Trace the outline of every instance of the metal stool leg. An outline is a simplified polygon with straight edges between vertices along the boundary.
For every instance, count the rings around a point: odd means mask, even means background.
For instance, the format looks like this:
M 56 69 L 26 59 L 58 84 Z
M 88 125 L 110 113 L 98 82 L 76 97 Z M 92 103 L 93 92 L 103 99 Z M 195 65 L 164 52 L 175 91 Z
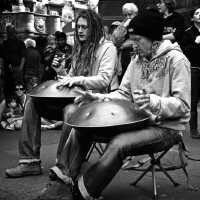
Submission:
M 175 187 L 179 186 L 180 184 L 174 181 L 172 177 L 168 174 L 164 167 L 159 163 L 157 163 L 157 165 L 166 176 L 173 184 Z
M 157 194 L 157 188 L 156 183 L 155 170 L 155 166 L 153 163 L 152 168 L 152 176 L 153 190 L 153 199 L 156 200 L 158 199 Z
M 103 149 L 103 145 L 102 147 L 101 143 L 96 143 L 94 145 L 95 150 L 96 149 L 100 156 L 102 156 L 104 151 Z M 99 146 L 96 145 L 98 144 Z
M 130 184 L 130 185 L 135 186 L 136 186 L 136 185 L 146 174 L 148 172 L 152 170 L 152 166 L 154 165 L 150 165 L 137 179 L 137 180 L 131 183 Z
M 86 157 L 87 162 L 88 161 L 94 149 L 96 149 L 100 156 L 102 156 L 104 151 L 103 146 L 99 143 L 93 142 L 91 147 Z M 98 143 L 99 146 L 97 146 Z
M 88 153 L 86 157 L 86 161 L 88 161 L 95 147 L 95 143 L 92 143 L 92 144 Z

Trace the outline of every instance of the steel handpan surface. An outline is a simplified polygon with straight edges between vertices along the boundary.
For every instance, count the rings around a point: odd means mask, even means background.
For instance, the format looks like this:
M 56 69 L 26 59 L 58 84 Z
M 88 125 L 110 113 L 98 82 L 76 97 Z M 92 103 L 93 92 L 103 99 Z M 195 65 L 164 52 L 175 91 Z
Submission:
M 28 95 L 36 99 L 36 101 L 40 104 L 47 104 L 55 109 L 57 109 L 55 108 L 61 109 L 65 106 L 70 103 L 73 103 L 74 100 L 77 95 L 76 91 L 81 90 L 83 90 L 82 89 L 78 87 L 73 87 L 69 88 L 67 87 L 59 88 L 57 87 L 61 84 L 59 81 L 53 80 L 49 80 L 33 88 L 31 92 Z
M 93 102 L 84 106 L 80 107 L 75 113 L 73 113 L 71 117 L 66 123 L 71 126 L 77 129 L 84 131 L 100 131 L 100 132 L 109 130 L 114 132 L 118 132 L 130 130 L 134 128 L 138 128 L 144 125 L 148 122 L 149 118 L 149 116 L 145 113 L 137 109 L 133 103 L 127 101 L 121 100 L 111 100 L 113 101 L 105 102 Z
M 75 98 L 77 96 L 76 91 L 81 89 L 77 87 L 67 88 L 69 87 L 58 88 L 58 87 L 61 83 L 59 81 L 53 80 L 49 80 L 51 81 L 47 81 L 39 85 L 34 88 L 33 89 L 29 94 L 31 97 L 42 98 Z

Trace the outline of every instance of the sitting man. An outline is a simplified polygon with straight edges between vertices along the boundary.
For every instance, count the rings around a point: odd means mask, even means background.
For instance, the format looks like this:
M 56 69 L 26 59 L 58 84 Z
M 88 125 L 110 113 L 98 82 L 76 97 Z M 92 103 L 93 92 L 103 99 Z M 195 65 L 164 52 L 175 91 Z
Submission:
M 63 76 L 60 81 L 60 85 L 63 86 L 67 85 L 70 86 L 81 86 L 90 91 L 106 93 L 108 91 L 109 87 L 112 88 L 115 68 L 117 61 L 117 52 L 116 48 L 112 42 L 104 39 L 104 29 L 102 20 L 98 14 L 91 10 L 84 10 L 79 13 L 76 20 L 75 35 L 75 43 L 72 56 L 72 66 L 69 72 L 68 76 Z M 69 105 L 63 110 L 56 109 L 52 106 L 47 104 L 37 104 L 34 98 L 28 99 L 25 107 L 23 123 L 19 144 L 19 152 L 20 156 L 19 163 L 17 167 L 6 170 L 6 175 L 11 178 L 21 177 L 31 175 L 37 175 L 41 174 L 41 162 L 40 158 L 41 136 L 41 116 L 50 119 L 54 119 L 63 120 L 63 111 L 66 118 L 70 110 L 75 108 L 74 104 Z M 59 164 L 59 158 L 63 147 L 68 137 L 71 128 L 65 125 L 62 130 L 61 138 L 58 146 L 57 157 L 57 161 Z
M 163 142 L 177 141 L 180 137 L 180 132 L 185 129 L 190 117 L 190 63 L 184 55 L 177 44 L 172 44 L 169 40 L 161 41 L 164 27 L 162 18 L 158 12 L 150 10 L 142 12 L 131 21 L 128 27 L 128 32 L 131 39 L 134 40 L 140 50 L 138 55 L 133 57 L 122 80 L 119 89 L 108 94 L 94 94 L 87 92 L 81 92 L 81 95 L 75 99 L 75 103 L 80 104 L 86 103 L 93 100 L 122 99 L 132 102 L 140 109 L 149 114 L 151 119 L 149 126 L 116 135 L 112 138 L 103 155 L 97 162 L 93 164 L 84 172 L 80 170 L 91 144 L 91 139 L 83 134 L 78 130 L 72 129 L 63 151 L 62 161 L 55 171 L 54 178 L 51 184 L 48 185 L 36 199 L 44 200 L 51 199 L 71 199 L 78 200 L 98 198 L 106 187 L 114 177 L 121 167 L 124 159 L 128 156 L 133 155 L 137 148 L 143 148 L 148 144 L 154 144 L 162 141 Z

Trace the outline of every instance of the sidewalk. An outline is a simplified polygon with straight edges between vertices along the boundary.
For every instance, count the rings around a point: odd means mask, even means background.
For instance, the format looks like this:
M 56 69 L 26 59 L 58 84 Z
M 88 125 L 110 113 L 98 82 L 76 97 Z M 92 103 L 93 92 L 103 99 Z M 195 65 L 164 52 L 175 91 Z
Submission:
M 42 147 L 41 156 L 43 168 L 43 175 L 39 176 L 11 179 L 4 178 L 4 172 L 6 168 L 16 166 L 18 159 L 18 150 L 17 145 L 19 132 L 11 132 L 0 130 L 0 173 L 1 171 L 0 180 L 0 200 L 28 200 L 36 196 L 38 193 L 45 185 L 48 180 L 48 170 L 55 162 L 56 149 L 60 134 L 60 131 L 46 131 L 42 133 Z M 152 181 L 150 173 L 145 176 L 138 185 L 136 188 L 129 185 L 130 182 L 134 181 L 141 172 L 120 170 L 120 171 L 111 183 L 106 189 L 103 194 L 105 200 L 148 200 L 152 199 Z M 160 200 L 200 200 L 200 191 L 195 192 L 187 190 L 185 180 L 185 176 L 182 170 L 171 171 L 170 173 L 177 182 L 181 184 L 179 187 L 174 187 L 165 177 L 162 173 L 156 173 L 157 177 L 158 192 Z M 187 168 L 190 175 L 192 184 L 200 187 L 200 162 L 197 162 L 189 160 L 189 164 Z M 200 158 L 200 140 L 193 140 L 188 135 L 188 130 L 184 135 L 184 140 L 189 150 L 192 157 Z M 96 159 L 98 155 L 94 153 L 91 160 Z

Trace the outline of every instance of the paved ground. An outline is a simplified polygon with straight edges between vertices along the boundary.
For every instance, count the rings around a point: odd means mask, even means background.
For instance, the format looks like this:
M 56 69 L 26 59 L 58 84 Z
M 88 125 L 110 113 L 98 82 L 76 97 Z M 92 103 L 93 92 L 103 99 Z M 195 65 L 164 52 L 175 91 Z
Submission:
M 4 173 L 5 169 L 16 165 L 18 158 L 17 144 L 19 132 L 12 132 L 0 130 L 0 200 L 28 200 L 34 197 L 45 185 L 48 179 L 48 169 L 54 164 L 56 149 L 60 133 L 60 131 L 47 131 L 42 133 L 42 148 L 41 155 L 44 174 L 40 176 L 12 179 L 8 179 L 4 177 Z M 103 194 L 105 200 L 148 200 L 152 199 L 152 184 L 151 175 L 147 174 L 138 185 L 138 187 L 133 187 L 129 186 L 129 183 L 134 180 L 141 172 L 119 170 L 121 171 L 119 172 L 111 183 L 106 189 Z M 178 187 L 175 187 L 167 180 L 163 174 L 157 172 L 158 191 L 160 200 L 200 200 L 200 191 L 195 192 L 187 190 L 185 182 L 185 177 L 181 169 L 171 172 L 176 181 L 182 184 Z M 191 177 L 192 184 L 200 187 L 200 162 L 197 162 L 189 160 L 188 171 Z M 200 158 L 200 140 L 194 140 L 189 137 L 187 131 L 184 135 L 184 140 L 190 152 L 193 157 Z M 94 152 L 91 162 L 99 156 Z

